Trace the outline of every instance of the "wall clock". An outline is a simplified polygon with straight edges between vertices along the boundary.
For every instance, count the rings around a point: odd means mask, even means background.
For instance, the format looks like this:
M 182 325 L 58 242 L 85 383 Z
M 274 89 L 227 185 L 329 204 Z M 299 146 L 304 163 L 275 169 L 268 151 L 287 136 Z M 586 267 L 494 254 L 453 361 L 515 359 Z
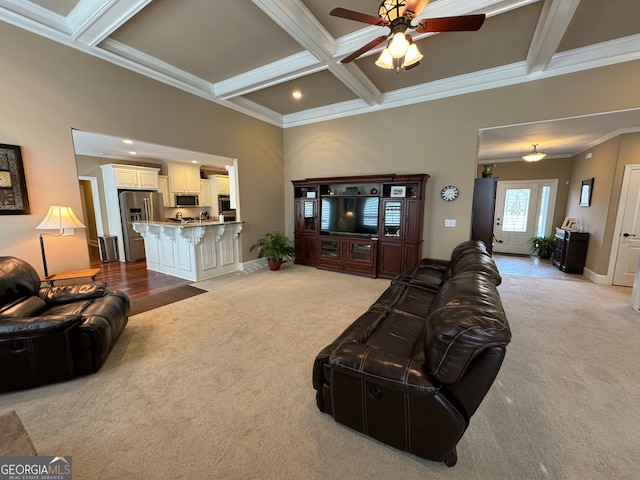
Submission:
M 443 187 L 441 191 L 441 198 L 446 201 L 454 201 L 457 197 L 459 192 L 457 187 L 450 185 Z

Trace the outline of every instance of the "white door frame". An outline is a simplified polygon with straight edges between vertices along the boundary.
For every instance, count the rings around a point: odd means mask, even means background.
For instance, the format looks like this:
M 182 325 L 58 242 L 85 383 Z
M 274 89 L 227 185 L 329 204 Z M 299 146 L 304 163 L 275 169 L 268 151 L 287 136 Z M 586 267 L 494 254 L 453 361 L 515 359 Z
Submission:
M 640 169 L 640 164 L 627 164 L 624 169 L 622 184 L 618 204 L 610 254 L 608 270 L 603 282 L 596 282 L 613 286 L 613 279 L 620 243 L 620 238 L 622 234 L 622 225 L 627 194 L 629 189 L 630 177 L 629 173 L 633 169 Z
M 550 187 L 549 203 L 545 223 L 545 230 L 544 235 L 547 236 L 553 234 L 553 220 L 555 211 L 558 186 L 558 179 L 532 179 L 530 180 L 506 180 L 504 181 L 498 180 L 498 190 L 500 184 L 510 183 L 514 185 L 532 183 L 538 183 L 539 187 L 538 197 L 535 205 L 533 214 L 536 218 L 535 223 L 537 226 L 537 218 L 540 213 L 540 199 L 542 188 L 546 186 Z M 494 229 L 495 227 L 496 215 L 498 214 L 497 209 L 494 215 Z

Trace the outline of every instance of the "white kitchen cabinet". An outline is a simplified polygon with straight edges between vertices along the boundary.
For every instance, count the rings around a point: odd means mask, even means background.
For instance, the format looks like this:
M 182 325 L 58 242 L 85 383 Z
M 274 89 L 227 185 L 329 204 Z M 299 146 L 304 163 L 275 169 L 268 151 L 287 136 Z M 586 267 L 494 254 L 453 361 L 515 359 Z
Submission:
M 163 194 L 163 203 L 164 207 L 175 207 L 175 200 L 173 196 L 169 193 L 168 176 L 158 175 L 158 192 Z
M 167 166 L 170 193 L 179 193 L 200 194 L 200 168 L 198 165 L 174 163 L 167 164 Z
M 200 179 L 200 190 L 199 205 L 203 207 L 212 207 L 212 193 L 211 191 L 210 180 Z
M 215 176 L 217 185 L 218 195 L 229 195 L 229 177 L 225 175 L 217 175 Z
M 134 230 L 143 236 L 145 243 L 146 261 L 147 269 L 193 281 L 199 281 L 241 270 L 239 254 L 240 249 L 239 236 L 243 226 L 242 222 L 229 222 L 222 224 L 207 222 L 203 224 L 169 224 L 162 222 L 133 223 Z
M 106 171 L 111 170 L 113 176 L 114 176 L 116 188 L 120 189 L 139 190 L 158 190 L 158 175 L 159 169 L 146 167 L 123 165 L 110 164 Z

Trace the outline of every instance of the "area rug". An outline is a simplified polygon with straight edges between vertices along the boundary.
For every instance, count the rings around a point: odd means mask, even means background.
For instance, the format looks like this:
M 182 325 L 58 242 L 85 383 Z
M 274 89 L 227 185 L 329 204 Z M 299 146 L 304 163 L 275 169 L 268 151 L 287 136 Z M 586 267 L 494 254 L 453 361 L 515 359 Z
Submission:
M 198 295 L 207 292 L 199 288 L 188 285 L 186 285 L 164 292 L 137 299 L 131 300 L 131 307 L 129 316 L 133 316 L 147 311 Z

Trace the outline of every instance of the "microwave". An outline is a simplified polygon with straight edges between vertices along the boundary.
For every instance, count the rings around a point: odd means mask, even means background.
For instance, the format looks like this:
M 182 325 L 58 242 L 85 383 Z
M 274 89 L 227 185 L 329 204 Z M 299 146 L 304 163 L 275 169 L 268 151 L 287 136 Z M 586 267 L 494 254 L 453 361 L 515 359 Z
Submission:
M 175 207 L 191 207 L 199 205 L 199 195 L 193 195 L 175 194 Z

